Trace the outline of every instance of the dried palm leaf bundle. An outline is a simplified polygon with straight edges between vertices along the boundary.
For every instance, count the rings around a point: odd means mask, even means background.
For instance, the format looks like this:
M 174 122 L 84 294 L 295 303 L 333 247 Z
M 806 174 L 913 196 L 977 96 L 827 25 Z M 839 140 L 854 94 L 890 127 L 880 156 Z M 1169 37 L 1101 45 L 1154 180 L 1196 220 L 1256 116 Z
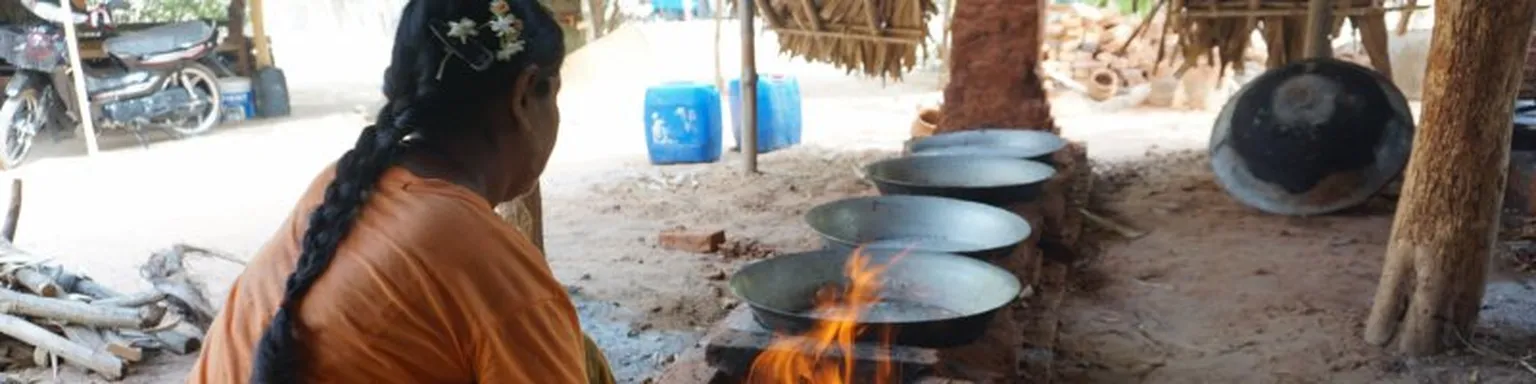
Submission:
M 920 51 L 925 57 L 928 34 L 927 22 L 939 11 L 933 0 L 759 0 L 754 2 L 760 15 L 778 36 L 780 52 L 812 62 L 829 63 L 848 72 L 886 79 L 899 80 L 918 63 Z

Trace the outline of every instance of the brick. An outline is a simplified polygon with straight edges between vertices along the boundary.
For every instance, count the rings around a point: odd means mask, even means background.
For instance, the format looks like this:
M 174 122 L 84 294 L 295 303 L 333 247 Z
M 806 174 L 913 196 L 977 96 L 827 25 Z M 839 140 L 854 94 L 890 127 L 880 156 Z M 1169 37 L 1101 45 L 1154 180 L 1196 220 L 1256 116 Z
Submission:
M 725 232 L 721 230 L 701 230 L 672 229 L 662 231 L 658 237 L 658 244 L 665 249 L 699 253 L 710 253 L 718 251 L 725 240 Z

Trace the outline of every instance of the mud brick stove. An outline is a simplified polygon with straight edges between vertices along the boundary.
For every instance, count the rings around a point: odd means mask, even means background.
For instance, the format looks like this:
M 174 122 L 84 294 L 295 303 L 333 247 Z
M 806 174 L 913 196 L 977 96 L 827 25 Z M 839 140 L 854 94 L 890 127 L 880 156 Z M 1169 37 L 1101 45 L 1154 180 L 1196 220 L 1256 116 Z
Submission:
M 1009 256 L 992 262 L 1014 274 L 1025 286 L 1024 294 L 1006 309 L 997 312 L 981 339 L 963 346 L 942 349 L 895 345 L 884 347 L 872 343 L 857 344 L 852 348 L 857 366 L 868 366 L 883 361 L 897 367 L 897 381 L 904 383 L 1012 383 L 1049 381 L 1051 358 L 1056 336 L 1056 317 L 1053 310 L 1060 301 L 1066 267 L 1063 261 L 1070 261 L 1080 234 L 1083 219 L 1078 210 L 1086 204 L 1092 181 L 1084 145 L 1074 143 L 1052 156 L 1058 173 L 1047 185 L 1039 200 L 1006 208 L 1026 218 L 1036 230 Z M 753 320 L 750 309 L 743 305 L 735 309 L 706 335 L 698 348 L 688 351 L 655 382 L 662 383 L 745 383 L 753 361 L 765 351 L 777 336 Z

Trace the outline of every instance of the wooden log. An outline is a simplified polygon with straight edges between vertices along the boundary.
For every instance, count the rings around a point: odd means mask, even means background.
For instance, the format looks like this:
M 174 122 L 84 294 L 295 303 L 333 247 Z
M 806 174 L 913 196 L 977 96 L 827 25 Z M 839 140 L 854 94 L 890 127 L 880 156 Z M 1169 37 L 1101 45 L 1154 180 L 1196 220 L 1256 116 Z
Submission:
M 143 351 L 136 343 L 116 331 L 103 331 L 103 335 L 107 343 L 106 347 L 108 352 L 128 362 L 138 362 L 143 360 Z
M 11 273 L 9 279 L 18 284 L 39 295 L 50 297 L 57 297 L 63 292 L 58 285 L 54 283 L 54 279 L 46 273 L 47 267 L 32 265 L 17 266 Z M 0 258 L 12 260 L 32 260 L 41 261 L 45 258 L 20 249 L 7 240 L 0 239 Z
M 201 329 L 207 329 L 217 312 L 206 296 L 200 284 L 192 279 L 186 274 L 184 266 L 184 254 L 193 247 L 178 245 L 165 250 L 155 252 L 140 270 L 141 276 L 150 281 L 155 288 L 168 296 L 166 301 L 181 310 L 186 320 Z
M 167 294 L 159 291 L 145 291 L 123 296 L 110 297 L 93 301 L 92 305 L 123 307 L 137 307 L 157 303 L 165 299 Z
M 63 359 L 67 362 L 77 364 L 100 374 L 109 379 L 120 379 L 124 374 L 124 365 L 121 360 L 104 351 L 95 351 L 85 346 L 78 344 L 18 317 L 0 314 L 0 333 L 4 334 L 48 352 Z
M 1529 36 L 1536 13 L 1536 1 L 1495 2 L 1459 0 L 1441 0 L 1434 5 L 1435 21 L 1425 81 L 1421 124 L 1415 136 L 1381 276 L 1364 335 L 1367 341 L 1409 355 L 1428 355 L 1459 346 L 1470 335 L 1482 303 L 1487 264 L 1495 240 L 1505 168 L 1509 155 L 1513 101 L 1517 92 L 1521 61 L 1528 46 L 1525 38 L 1489 38 L 1493 36 Z
M 149 306 L 138 308 L 127 308 L 103 306 L 95 306 L 77 301 L 36 296 L 0 289 L 0 313 L 15 314 L 52 319 L 74 324 L 113 328 L 146 328 L 159 323 L 165 312 L 164 308 L 157 306 Z
M 105 299 L 122 296 L 122 294 L 114 290 L 104 286 L 85 276 L 53 267 L 41 269 L 45 275 L 52 276 L 55 282 L 64 292 L 84 295 L 96 299 Z
M 185 355 L 197 352 L 200 349 L 203 336 L 203 332 L 190 324 L 186 323 L 180 323 L 170 329 L 152 332 L 151 335 L 163 344 L 165 349 L 180 355 Z
M 37 267 L 21 267 L 11 272 L 15 282 L 36 294 L 45 297 L 57 297 L 62 296 L 63 290 L 55 283 L 53 278 L 42 272 Z
M 77 344 L 88 348 L 94 352 L 107 352 L 107 347 L 108 343 L 96 329 L 89 327 L 74 325 L 61 327 L 65 337 L 69 340 Z

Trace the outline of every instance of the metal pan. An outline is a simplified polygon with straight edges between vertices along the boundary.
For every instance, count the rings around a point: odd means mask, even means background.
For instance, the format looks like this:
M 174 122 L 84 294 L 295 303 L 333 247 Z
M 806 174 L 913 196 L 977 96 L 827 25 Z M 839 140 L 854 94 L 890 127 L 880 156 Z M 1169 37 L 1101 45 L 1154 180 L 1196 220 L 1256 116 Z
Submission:
M 893 158 L 873 163 L 865 167 L 865 175 L 883 195 L 913 195 L 945 197 L 999 206 L 1032 201 L 1039 197 L 1044 185 L 1057 172 L 1050 166 L 1034 161 L 1003 157 L 946 155 Z
M 1015 129 L 981 129 L 944 133 L 917 140 L 911 144 L 910 153 L 915 156 L 954 155 L 1000 156 L 1032 160 L 1048 164 L 1054 165 L 1053 155 L 1067 146 L 1066 141 L 1053 133 L 1037 130 Z
M 1364 203 L 1404 170 L 1411 150 L 1415 124 L 1406 99 L 1390 79 L 1369 68 L 1341 60 L 1323 58 L 1305 60 L 1269 70 L 1244 85 L 1223 107 L 1212 130 L 1209 147 L 1210 163 L 1220 185 L 1241 203 L 1269 213 L 1285 215 L 1313 215 L 1331 213 Z
M 857 324 L 878 327 L 861 333 L 860 340 L 877 340 L 882 334 L 878 328 L 888 329 L 894 341 L 903 345 L 938 348 L 969 344 L 982 336 L 996 311 L 1007 306 L 1020 294 L 1022 284 L 1010 272 L 985 262 L 957 255 L 885 248 L 863 250 L 872 265 L 887 265 L 882 278 L 881 301 L 864 313 Z M 785 255 L 759 261 L 743 267 L 732 276 L 729 283 L 733 293 L 750 307 L 758 323 L 772 330 L 791 333 L 802 333 L 823 318 L 812 312 L 817 291 L 831 284 L 846 287 L 845 264 L 852 253 L 842 251 L 823 250 Z
M 805 220 L 812 229 L 822 236 L 827 248 L 847 252 L 860 245 L 876 247 L 910 247 L 925 251 L 960 254 L 988 260 L 1007 255 L 1032 234 L 1032 228 L 1025 219 L 1007 210 L 983 204 L 948 198 L 923 196 L 895 195 L 887 196 L 849 198 L 816 206 L 806 213 Z

